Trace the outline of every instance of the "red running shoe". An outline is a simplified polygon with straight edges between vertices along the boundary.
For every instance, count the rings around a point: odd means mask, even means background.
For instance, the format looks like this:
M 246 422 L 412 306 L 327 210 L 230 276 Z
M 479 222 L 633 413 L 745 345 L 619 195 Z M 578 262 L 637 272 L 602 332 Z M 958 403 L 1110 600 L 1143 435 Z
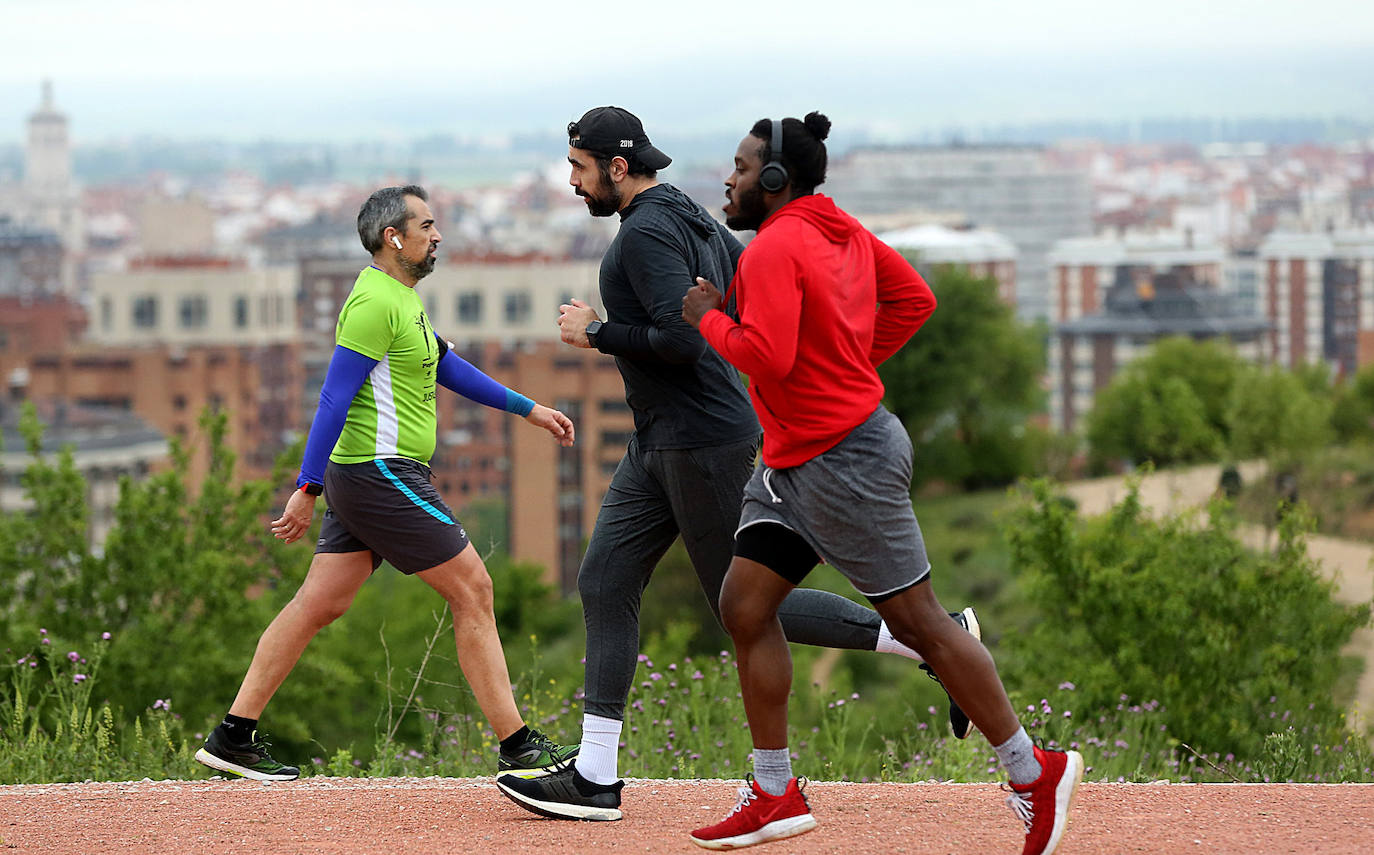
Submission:
M 802 792 L 806 779 L 792 778 L 782 796 L 773 796 L 761 789 L 751 775 L 748 780 L 750 786 L 739 788 L 739 802 L 726 818 L 718 824 L 693 831 L 690 836 L 693 842 L 708 849 L 722 850 L 740 848 L 799 835 L 814 829 L 817 824 L 809 811 L 809 806 Z
M 1043 769 L 1040 778 L 1023 788 L 1013 786 L 1006 802 L 1024 823 L 1026 837 L 1022 855 L 1048 855 L 1054 852 L 1061 841 L 1066 828 L 1068 814 L 1084 771 L 1083 759 L 1078 752 L 1043 750 L 1036 745 L 1034 752 Z

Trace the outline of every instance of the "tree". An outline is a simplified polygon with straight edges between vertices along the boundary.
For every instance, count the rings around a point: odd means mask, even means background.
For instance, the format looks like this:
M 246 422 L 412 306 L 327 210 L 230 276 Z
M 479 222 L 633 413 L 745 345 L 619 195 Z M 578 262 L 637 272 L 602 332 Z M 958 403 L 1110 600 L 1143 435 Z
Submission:
M 111 632 L 110 649 L 102 667 L 101 691 L 112 704 L 132 714 L 171 695 L 184 717 L 197 722 L 224 711 L 246 667 L 258 635 L 302 577 L 310 556 L 302 550 L 289 551 L 269 535 L 265 523 L 273 498 L 266 482 L 233 483 L 234 454 L 225 446 L 226 416 L 203 414 L 201 424 L 210 466 L 200 493 L 191 496 L 184 482 L 192 451 L 174 439 L 171 467 L 143 481 L 122 480 L 113 525 L 102 552 L 92 551 L 88 543 L 85 481 L 75 467 L 70 448 L 49 460 L 40 455 L 42 428 L 30 406 L 23 418 L 23 432 L 33 458 L 20 479 L 32 506 L 27 512 L 0 515 L 0 635 L 12 650 L 32 647 L 41 628 L 72 647 Z M 307 708 L 309 694 L 303 689 L 292 700 Z
M 1229 398 L 1228 418 L 1232 456 L 1238 459 L 1264 457 L 1280 468 L 1292 465 L 1298 458 L 1327 445 L 1332 433 L 1331 423 L 1332 403 L 1330 397 L 1311 384 L 1304 375 L 1271 367 L 1247 366 L 1238 375 Z
M 1374 365 L 1367 365 L 1336 391 L 1332 419 L 1332 425 L 1340 442 L 1363 441 L 1374 441 Z
M 890 409 L 902 420 L 917 449 L 916 479 L 939 478 L 969 487 L 1008 483 L 1034 470 L 1033 449 L 1039 446 L 1027 432 L 1027 423 L 1043 404 L 1040 378 L 1044 369 L 1043 331 L 1017 322 L 1011 307 L 998 298 L 995 280 L 971 276 L 965 269 L 949 268 L 936 273 L 931 284 L 939 304 L 934 314 L 906 345 L 880 367 Z
M 1123 458 L 1138 462 L 1151 461 L 1158 465 L 1215 459 L 1228 447 L 1230 395 L 1243 363 L 1229 345 L 1217 340 L 1196 341 L 1180 337 L 1161 340 L 1144 356 L 1126 366 L 1108 386 L 1099 391 L 1094 406 L 1087 419 L 1087 435 L 1093 458 L 1099 462 Z

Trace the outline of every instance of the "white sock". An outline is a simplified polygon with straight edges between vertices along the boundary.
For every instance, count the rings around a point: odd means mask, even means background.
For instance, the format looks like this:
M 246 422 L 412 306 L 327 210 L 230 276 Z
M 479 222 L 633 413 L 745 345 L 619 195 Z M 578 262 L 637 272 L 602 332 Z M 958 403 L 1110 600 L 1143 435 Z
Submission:
M 763 749 L 755 748 L 753 752 L 753 762 L 755 779 L 761 789 L 773 796 L 781 796 L 785 792 L 792 777 L 791 761 L 789 749 L 784 747 L 780 749 Z
M 582 739 L 578 756 L 575 761 L 577 771 L 584 778 L 594 783 L 605 785 L 614 784 L 618 779 L 617 760 L 622 721 L 584 713 Z
M 894 653 L 918 661 L 925 661 L 918 653 L 898 640 L 894 637 L 885 621 L 880 621 L 875 651 L 881 653 Z
M 1042 768 L 1034 753 L 1034 746 L 1023 727 L 1002 744 L 994 747 L 994 751 L 1014 786 L 1023 787 L 1037 780 L 1041 776 Z

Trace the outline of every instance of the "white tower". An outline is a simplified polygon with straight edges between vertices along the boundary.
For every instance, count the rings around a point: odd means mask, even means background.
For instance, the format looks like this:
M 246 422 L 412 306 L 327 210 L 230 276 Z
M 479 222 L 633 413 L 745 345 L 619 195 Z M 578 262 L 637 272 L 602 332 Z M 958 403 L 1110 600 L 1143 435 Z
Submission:
M 63 249 L 61 280 L 62 291 L 71 293 L 76 286 L 78 268 L 86 249 L 85 227 L 79 188 L 74 183 L 67 117 L 55 108 L 51 81 L 45 80 L 42 85 L 42 99 L 38 109 L 29 118 L 27 147 L 20 219 L 29 223 L 50 229 L 56 233 Z
M 67 117 L 55 108 L 51 80 L 42 82 L 42 100 L 39 107 L 30 117 L 28 124 L 28 140 L 25 177 L 25 188 L 33 197 L 52 196 L 64 198 L 71 194 L 72 172 Z

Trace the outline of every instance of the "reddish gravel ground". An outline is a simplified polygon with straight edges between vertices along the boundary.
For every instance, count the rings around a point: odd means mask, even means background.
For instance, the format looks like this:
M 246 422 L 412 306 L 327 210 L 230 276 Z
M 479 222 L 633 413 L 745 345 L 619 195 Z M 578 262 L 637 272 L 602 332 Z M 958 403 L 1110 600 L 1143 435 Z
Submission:
M 541 819 L 511 804 L 485 779 L 347 779 L 313 778 L 284 784 L 220 781 L 61 784 L 0 787 L 0 853 L 57 855 L 231 853 L 358 853 L 398 855 L 481 853 L 623 852 L 702 852 L 687 840 L 687 831 L 718 820 L 734 805 L 737 782 L 631 780 L 625 791 L 625 819 L 615 823 L 571 823 Z M 1061 852 L 1073 855 L 1116 855 L 1120 853 L 1374 853 L 1374 785 L 1212 785 L 1084 783 Z M 873 855 L 877 853 L 1019 853 L 1020 829 L 994 785 L 812 783 L 807 791 L 820 825 L 815 832 L 758 849 L 762 853 Z

